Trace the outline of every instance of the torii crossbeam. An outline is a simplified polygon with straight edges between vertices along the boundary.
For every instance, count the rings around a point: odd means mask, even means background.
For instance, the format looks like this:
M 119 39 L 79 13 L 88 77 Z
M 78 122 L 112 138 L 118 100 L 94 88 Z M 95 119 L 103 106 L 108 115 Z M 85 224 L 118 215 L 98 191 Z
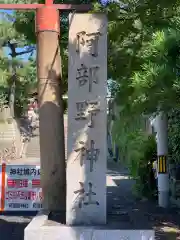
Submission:
M 59 13 L 57 14 L 57 10 L 65 11 L 69 11 L 74 10 L 81 12 L 81 11 L 85 12 L 91 10 L 92 6 L 89 4 L 81 4 L 77 5 L 69 4 L 53 4 L 54 0 L 45 0 L 45 4 L 0 4 L 0 9 L 9 10 L 37 10 L 36 21 L 36 31 L 47 30 L 52 30 L 52 25 L 57 26 L 54 22 L 57 21 L 57 15 L 58 15 L 59 18 Z M 51 29 L 46 29 L 46 28 L 50 28 Z M 42 25 L 42 30 L 41 28 Z
M 56 9 L 63 10 L 72 10 L 83 11 L 87 11 L 91 9 L 91 5 L 87 4 L 74 5 L 72 4 L 53 4 L 53 0 L 45 0 L 45 4 L 0 4 L 0 9 L 3 9 L 8 10 L 6 9 L 15 10 L 28 10 L 37 9 L 46 6 L 50 6 Z
M 73 10 L 86 12 L 86 11 L 91 10 L 91 5 L 87 5 L 83 4 L 79 5 L 63 4 L 53 4 L 53 0 L 45 0 L 45 4 L 0 4 L 0 9 L 23 10 L 36 10 L 36 24 L 37 46 L 37 64 L 38 86 L 39 110 L 40 151 L 41 173 L 41 183 L 43 194 L 43 208 L 50 211 L 56 210 L 62 212 L 65 216 L 66 198 L 66 164 L 65 160 L 64 137 L 63 108 L 61 84 L 61 64 L 59 43 L 60 31 L 60 20 L 59 11 L 68 11 Z

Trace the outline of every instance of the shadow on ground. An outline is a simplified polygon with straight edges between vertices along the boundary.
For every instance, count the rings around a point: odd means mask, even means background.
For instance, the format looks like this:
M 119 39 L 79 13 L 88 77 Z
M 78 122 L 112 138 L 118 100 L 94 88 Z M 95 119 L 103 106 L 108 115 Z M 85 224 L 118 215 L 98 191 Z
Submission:
M 26 223 L 18 223 L 12 222 L 7 224 L 7 221 L 3 220 L 0 220 L 0 235 L 1 235 L 0 239 L 5 240 L 11 240 L 9 239 L 16 240 L 23 240 L 24 238 L 24 230 L 27 225 Z
M 2 214 L 1 212 L 0 217 L 0 240 L 24 240 L 24 230 L 25 228 L 31 220 L 36 214 L 38 212 L 5 212 Z
M 148 229 L 151 230 L 155 230 L 156 235 L 156 239 L 163 240 L 173 240 L 180 239 L 180 210 L 172 206 L 168 209 L 163 209 L 157 206 L 157 202 L 146 199 L 142 200 L 138 200 L 133 196 L 132 191 L 133 184 L 135 183 L 132 179 L 128 178 L 128 174 L 127 169 L 124 169 L 113 163 L 113 167 L 108 166 L 108 173 L 114 182 L 113 186 L 107 186 L 107 209 L 108 223 L 112 228 L 125 229 L 139 229 L 144 230 Z M 116 170 L 116 174 L 114 174 L 114 167 Z

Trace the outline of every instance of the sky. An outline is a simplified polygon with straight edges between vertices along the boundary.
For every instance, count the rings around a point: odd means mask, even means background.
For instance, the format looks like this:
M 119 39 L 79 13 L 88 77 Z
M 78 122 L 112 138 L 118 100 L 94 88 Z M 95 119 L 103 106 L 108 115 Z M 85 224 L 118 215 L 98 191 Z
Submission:
M 28 60 L 30 54 L 24 54 L 16 57 L 19 59 L 21 59 L 25 61 L 29 61 Z M 10 49 L 9 48 L 5 48 L 5 53 L 8 55 L 6 56 L 12 57 L 8 54 L 10 54 Z M 24 50 L 23 48 L 16 48 L 16 52 L 20 52 Z
M 0 9 L 0 12 L 4 12 L 11 13 L 13 11 L 11 10 L 6 10 Z

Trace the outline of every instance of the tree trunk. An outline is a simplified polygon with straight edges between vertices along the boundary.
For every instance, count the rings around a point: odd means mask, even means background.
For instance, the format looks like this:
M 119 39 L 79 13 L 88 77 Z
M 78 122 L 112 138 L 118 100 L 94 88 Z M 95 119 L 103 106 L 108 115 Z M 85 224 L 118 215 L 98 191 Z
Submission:
M 14 113 L 15 99 L 15 90 L 16 84 L 14 78 L 10 87 L 9 103 L 10 112 L 11 114 L 11 116 L 13 119 L 15 114 Z
M 12 76 L 11 80 L 12 79 L 10 88 L 9 101 L 9 105 L 11 117 L 14 118 L 15 114 L 15 110 L 14 112 L 15 106 L 15 96 L 16 80 L 16 67 L 12 65 L 14 64 L 12 62 L 11 67 Z M 13 56 L 12 59 L 14 58 Z

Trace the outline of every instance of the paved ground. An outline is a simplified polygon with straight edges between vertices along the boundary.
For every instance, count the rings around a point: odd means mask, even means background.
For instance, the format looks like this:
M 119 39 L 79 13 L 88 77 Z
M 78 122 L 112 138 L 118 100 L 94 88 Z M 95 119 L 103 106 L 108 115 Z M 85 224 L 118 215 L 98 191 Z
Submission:
M 157 206 L 157 203 L 146 200 L 141 201 L 136 199 L 132 194 L 131 190 L 134 182 L 128 178 L 128 173 L 126 170 L 116 166 L 115 164 L 111 164 L 108 173 L 109 182 L 107 182 L 108 211 L 108 220 L 109 224 L 116 228 L 121 229 L 154 229 L 156 233 L 156 239 L 165 240 L 171 240 L 180 239 L 180 210 L 172 206 L 168 209 L 165 210 Z
M 109 167 L 107 177 L 107 184 L 108 224 L 111 228 L 128 229 L 156 229 L 156 239 L 165 240 L 171 240 L 180 239 L 180 219 L 179 210 L 174 208 L 165 211 L 157 207 L 156 204 L 148 201 L 140 201 L 136 199 L 132 196 L 131 189 L 133 184 L 133 180 L 130 180 L 126 170 L 111 164 Z M 0 216 L 0 240 L 23 240 L 23 233 L 24 229 L 32 217 L 28 217 L 28 213 L 15 213 L 14 216 L 6 215 L 5 217 L 4 215 Z

